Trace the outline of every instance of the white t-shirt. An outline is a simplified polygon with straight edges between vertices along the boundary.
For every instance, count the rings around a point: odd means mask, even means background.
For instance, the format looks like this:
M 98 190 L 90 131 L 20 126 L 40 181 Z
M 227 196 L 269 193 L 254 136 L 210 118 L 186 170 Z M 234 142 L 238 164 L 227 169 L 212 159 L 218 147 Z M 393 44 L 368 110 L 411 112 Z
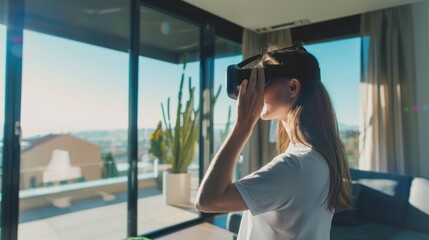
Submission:
M 237 240 L 286 240 L 293 239 L 314 240 L 330 240 L 331 223 L 333 215 L 327 208 L 327 201 L 323 204 L 328 194 L 330 182 L 329 168 L 323 156 L 318 152 L 300 143 L 290 144 L 285 152 L 277 156 L 265 166 L 237 181 L 233 182 L 246 204 L 249 210 L 244 211 L 241 222 Z

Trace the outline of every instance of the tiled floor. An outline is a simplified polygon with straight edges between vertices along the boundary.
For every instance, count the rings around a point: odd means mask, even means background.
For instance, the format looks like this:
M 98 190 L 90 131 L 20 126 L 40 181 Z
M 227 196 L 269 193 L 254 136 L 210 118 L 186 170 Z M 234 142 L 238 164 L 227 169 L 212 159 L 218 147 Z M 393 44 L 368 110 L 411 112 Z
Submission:
M 34 221 L 25 222 L 19 225 L 19 240 L 49 240 L 53 239 L 58 240 L 78 240 L 106 240 L 110 239 L 114 240 L 125 239 L 126 233 L 126 229 L 127 207 L 126 202 L 84 210 Z M 172 225 L 197 218 L 198 214 L 192 211 L 192 206 L 188 206 L 190 210 L 171 206 L 165 204 L 161 195 L 157 195 L 138 199 L 138 233 L 141 234 Z

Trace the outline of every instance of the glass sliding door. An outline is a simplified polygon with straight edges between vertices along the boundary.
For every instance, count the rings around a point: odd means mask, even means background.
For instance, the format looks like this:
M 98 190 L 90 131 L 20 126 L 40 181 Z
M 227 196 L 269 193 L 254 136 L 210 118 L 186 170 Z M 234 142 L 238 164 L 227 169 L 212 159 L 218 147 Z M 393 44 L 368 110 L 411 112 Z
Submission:
M 139 62 L 139 113 L 138 117 L 139 137 L 139 158 L 138 163 L 139 179 L 146 180 L 148 184 L 139 186 L 138 213 L 138 234 L 144 234 L 198 218 L 200 214 L 193 207 L 199 180 L 198 172 L 199 168 L 198 137 L 199 130 L 198 113 L 200 90 L 199 27 L 142 5 L 141 10 L 141 56 Z M 182 108 L 178 111 L 179 100 Z
M 127 192 L 128 100 L 128 49 L 129 10 L 126 3 L 108 3 L 104 1 L 80 2 L 72 5 L 63 0 L 46 5 L 48 10 L 38 5 L 27 6 L 27 25 L 24 35 L 22 100 L 22 121 L 23 139 L 21 147 L 21 154 L 19 239 L 123 239 L 126 235 Z
M 240 44 L 227 40 L 220 37 L 216 37 L 216 46 L 215 71 L 214 90 L 214 94 L 220 91 L 219 95 L 214 105 L 214 114 L 213 112 L 214 120 L 214 155 L 218 151 L 235 122 L 236 116 L 236 107 L 237 101 L 228 97 L 226 87 L 225 76 L 227 67 L 232 64 L 236 64 L 242 61 L 241 48 Z M 234 176 L 235 180 L 236 179 L 241 177 L 241 163 L 242 159 L 238 159 Z

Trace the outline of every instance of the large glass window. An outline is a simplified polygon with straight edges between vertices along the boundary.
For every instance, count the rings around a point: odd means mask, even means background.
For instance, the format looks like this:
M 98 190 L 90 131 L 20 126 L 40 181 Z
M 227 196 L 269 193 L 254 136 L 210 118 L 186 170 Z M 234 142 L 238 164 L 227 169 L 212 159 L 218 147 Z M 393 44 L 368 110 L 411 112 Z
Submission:
M 19 239 L 123 239 L 126 235 L 127 168 L 122 165 L 127 162 L 128 88 L 128 53 L 113 50 L 40 33 L 34 31 L 24 30 L 22 102 L 22 120 L 23 138 L 21 154 Z
M 307 50 L 312 53 L 318 58 L 321 70 L 321 78 L 331 97 L 336 114 L 341 138 L 345 146 L 349 164 L 349 167 L 358 168 L 359 152 L 359 110 L 360 68 L 361 68 L 360 57 L 361 37 L 355 37 L 346 39 L 306 45 Z
M 199 105 L 200 92 L 199 27 L 146 7 L 141 6 L 141 56 L 139 62 L 139 154 L 138 166 L 139 170 L 139 179 L 147 179 L 152 183 L 145 186 L 139 186 L 138 215 L 138 233 L 143 234 L 198 218 L 199 214 L 193 207 L 199 180 L 199 116 L 197 112 Z
M 121 239 L 127 235 L 127 175 L 129 167 L 127 158 L 128 140 L 128 69 L 129 65 L 128 44 L 128 11 L 122 6 L 90 4 L 92 6 L 70 5 L 57 2 L 45 8 L 29 3 L 26 9 L 26 25 L 23 42 L 22 103 L 21 118 L 22 127 L 19 218 L 18 239 Z M 143 234 L 198 218 L 201 214 L 193 207 L 199 182 L 200 85 L 200 26 L 142 6 L 141 11 L 141 35 L 139 67 L 138 166 L 138 233 Z M 215 152 L 219 148 L 234 122 L 236 110 L 235 101 L 226 97 L 225 70 L 228 65 L 241 61 L 240 45 L 216 37 L 215 84 L 214 94 L 222 87 L 214 107 Z M 0 125 L 3 126 L 4 99 L 4 60 L 6 41 L 6 29 L 0 17 Z M 61 14 L 63 8 L 68 8 L 68 15 Z M 0 157 L 0 184 L 2 166 Z

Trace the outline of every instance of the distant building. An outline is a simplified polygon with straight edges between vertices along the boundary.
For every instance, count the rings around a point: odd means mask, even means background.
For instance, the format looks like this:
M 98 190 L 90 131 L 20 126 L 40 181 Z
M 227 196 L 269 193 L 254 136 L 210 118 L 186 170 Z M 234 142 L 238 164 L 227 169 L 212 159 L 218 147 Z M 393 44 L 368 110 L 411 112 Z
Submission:
M 21 170 L 20 189 L 27 189 L 37 187 L 48 184 L 57 184 L 62 181 L 65 182 L 72 182 L 81 179 L 88 181 L 100 179 L 103 165 L 100 155 L 101 153 L 101 148 L 94 144 L 83 140 L 68 134 L 51 134 L 43 137 L 27 140 L 25 140 L 29 143 L 28 147 L 24 148 L 21 153 Z

